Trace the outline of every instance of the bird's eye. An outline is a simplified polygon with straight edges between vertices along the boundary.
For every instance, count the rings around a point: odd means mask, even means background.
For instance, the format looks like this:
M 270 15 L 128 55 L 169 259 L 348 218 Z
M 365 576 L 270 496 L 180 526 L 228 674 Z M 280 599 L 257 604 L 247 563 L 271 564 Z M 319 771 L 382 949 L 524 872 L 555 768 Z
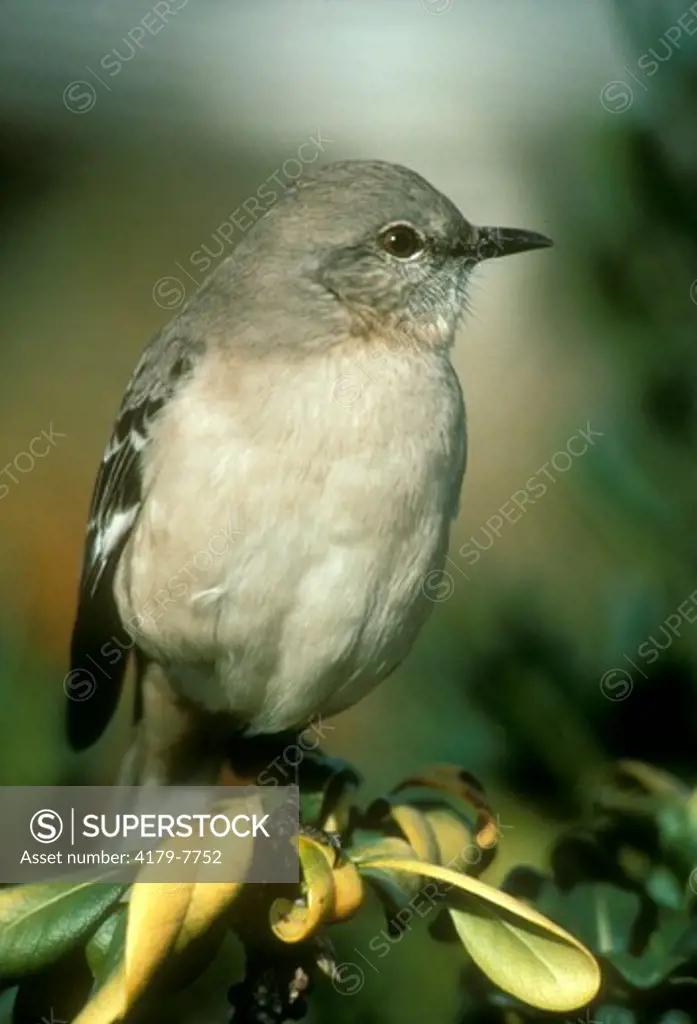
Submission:
M 425 239 L 414 227 L 406 223 L 391 224 L 379 234 L 379 242 L 383 249 L 390 254 L 402 260 L 410 259 L 420 254 L 425 249 Z

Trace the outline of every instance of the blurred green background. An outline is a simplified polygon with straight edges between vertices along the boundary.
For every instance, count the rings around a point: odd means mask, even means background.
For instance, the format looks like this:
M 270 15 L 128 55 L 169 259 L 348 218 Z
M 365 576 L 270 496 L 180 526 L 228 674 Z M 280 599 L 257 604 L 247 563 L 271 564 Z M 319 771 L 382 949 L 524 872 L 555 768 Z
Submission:
M 651 760 L 694 782 L 697 699 L 697 576 L 694 552 L 697 500 L 697 14 L 682 2 L 578 0 L 173 0 L 168 4 L 6 0 L 0 12 L 0 305 L 3 400 L 0 406 L 0 700 L 0 779 L 3 783 L 110 782 L 127 738 L 129 701 L 97 750 L 71 756 L 62 738 L 62 687 L 87 507 L 96 469 L 128 376 L 144 343 L 203 279 L 191 255 L 208 245 L 213 266 L 231 250 L 214 233 L 313 134 L 326 140 L 322 159 L 381 158 L 410 165 L 452 198 L 472 221 L 526 226 L 553 236 L 555 250 L 483 266 L 454 356 L 468 403 L 471 456 L 446 575 L 434 587 L 435 612 L 407 664 L 372 696 L 334 722 L 328 751 L 350 758 L 365 775 L 368 793 L 384 790 L 416 767 L 434 761 L 460 762 L 483 781 L 505 825 L 492 881 L 520 861 L 543 865 L 551 837 L 584 812 L 581 786 L 611 757 Z M 325 991 L 315 1012 L 320 1020 L 449 1021 L 457 1015 L 462 951 L 432 944 L 423 931 L 411 931 L 352 998 Z M 581 456 L 558 456 L 590 424 L 594 441 Z M 31 439 L 54 430 L 47 455 L 32 456 Z M 188 1006 L 181 1020 L 215 1019 Z M 533 496 L 517 516 L 512 495 Z M 343 939 L 349 950 L 368 920 Z

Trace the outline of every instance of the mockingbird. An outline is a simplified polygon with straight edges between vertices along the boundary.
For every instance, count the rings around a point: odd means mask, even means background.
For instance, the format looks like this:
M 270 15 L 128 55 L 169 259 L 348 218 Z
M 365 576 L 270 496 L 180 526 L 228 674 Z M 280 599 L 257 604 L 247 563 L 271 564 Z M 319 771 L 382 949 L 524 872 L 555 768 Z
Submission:
M 448 355 L 466 302 L 469 278 L 478 261 L 549 245 L 549 238 L 530 231 L 473 227 L 440 192 L 407 168 L 375 160 L 328 164 L 273 205 L 181 310 L 150 342 L 134 371 L 99 471 L 92 501 L 67 684 L 67 729 L 72 747 L 82 749 L 97 741 L 115 711 L 130 652 L 135 659 L 137 736 L 129 780 L 162 783 L 210 778 L 231 739 L 294 731 L 354 704 L 400 665 L 433 607 L 423 580 L 443 565 L 465 468 L 466 432 L 462 392 Z

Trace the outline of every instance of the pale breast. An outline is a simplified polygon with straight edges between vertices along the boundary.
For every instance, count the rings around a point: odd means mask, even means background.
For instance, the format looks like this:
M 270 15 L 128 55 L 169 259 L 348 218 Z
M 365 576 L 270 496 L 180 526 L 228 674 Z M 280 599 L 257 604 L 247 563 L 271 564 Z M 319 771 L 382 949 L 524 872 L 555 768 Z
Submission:
M 201 377 L 170 409 L 160 428 L 167 433 L 168 460 L 152 459 L 146 470 L 146 502 L 124 558 L 117 588 L 122 616 L 134 622 L 137 641 L 153 656 L 168 659 L 181 688 L 209 708 L 236 712 L 256 731 L 277 731 L 351 704 L 385 675 L 406 653 L 432 606 L 423 593 L 422 578 L 445 557 L 450 520 L 455 513 L 464 462 L 465 435 L 461 391 L 447 357 L 434 352 L 384 352 L 379 360 L 358 350 L 304 359 L 296 364 L 209 368 L 229 375 L 224 389 Z

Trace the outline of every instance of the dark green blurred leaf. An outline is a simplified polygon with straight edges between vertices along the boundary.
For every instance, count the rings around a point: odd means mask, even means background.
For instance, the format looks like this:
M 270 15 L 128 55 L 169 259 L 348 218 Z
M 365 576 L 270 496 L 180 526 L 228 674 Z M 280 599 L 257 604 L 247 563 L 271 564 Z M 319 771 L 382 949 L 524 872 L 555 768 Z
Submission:
M 589 1019 L 596 1024 L 634 1024 L 636 1017 L 630 1008 L 609 1003 L 605 1003 L 592 1011 L 589 1015 Z
M 679 910 L 683 905 L 684 900 L 683 889 L 673 873 L 666 867 L 660 864 L 650 875 L 646 884 L 646 891 L 657 904 L 668 909 Z
M 697 861 L 697 827 L 688 814 L 688 804 L 675 804 L 671 803 L 661 808 L 657 816 L 657 820 L 661 841 L 666 851 L 677 857 L 688 874 Z
M 684 957 L 675 953 L 676 944 L 684 934 L 686 921 L 686 914 L 667 911 L 661 911 L 657 927 L 651 936 L 647 947 L 641 956 L 636 957 L 625 951 L 620 951 L 607 956 L 610 962 L 630 984 L 638 988 L 651 988 L 660 982 L 684 961 Z
M 13 887 L 0 891 L 0 976 L 12 978 L 36 972 L 53 963 L 78 944 L 94 929 L 108 909 L 118 900 L 126 888 L 125 884 L 89 883 L 52 883 Z
M 48 968 L 21 981 L 13 1007 L 12 1024 L 66 1024 L 75 1019 L 88 997 L 92 982 L 91 975 L 82 949 L 75 949 Z
M 680 935 L 675 942 L 673 949 L 674 955 L 684 958 L 692 957 L 697 955 L 697 919 L 692 921 Z
M 679 1010 L 670 1010 L 658 1019 L 657 1024 L 692 1024 L 694 1017 L 683 1011 Z
M 321 823 L 344 803 L 346 798 L 360 785 L 361 778 L 358 772 L 346 761 L 340 758 L 330 757 L 318 751 L 308 751 L 298 766 L 298 778 L 300 789 L 301 820 L 307 825 L 317 825 Z
M 101 985 L 112 972 L 123 956 L 125 944 L 127 909 L 124 904 L 110 915 L 97 930 L 88 943 L 85 950 L 88 963 L 97 987 Z
M 19 990 L 17 986 L 8 989 L 0 994 L 0 1024 L 11 1024 L 13 1007 L 17 994 Z
M 517 898 L 537 904 L 545 885 L 551 884 L 551 880 L 536 869 L 526 865 L 522 865 L 514 868 L 509 872 L 500 887 L 504 891 Z
M 603 883 L 580 885 L 565 894 L 550 885 L 544 888 L 537 904 L 537 908 L 571 933 L 598 955 L 607 955 L 614 952 L 624 951 L 628 948 L 632 928 L 640 911 L 640 901 L 637 895 Z

